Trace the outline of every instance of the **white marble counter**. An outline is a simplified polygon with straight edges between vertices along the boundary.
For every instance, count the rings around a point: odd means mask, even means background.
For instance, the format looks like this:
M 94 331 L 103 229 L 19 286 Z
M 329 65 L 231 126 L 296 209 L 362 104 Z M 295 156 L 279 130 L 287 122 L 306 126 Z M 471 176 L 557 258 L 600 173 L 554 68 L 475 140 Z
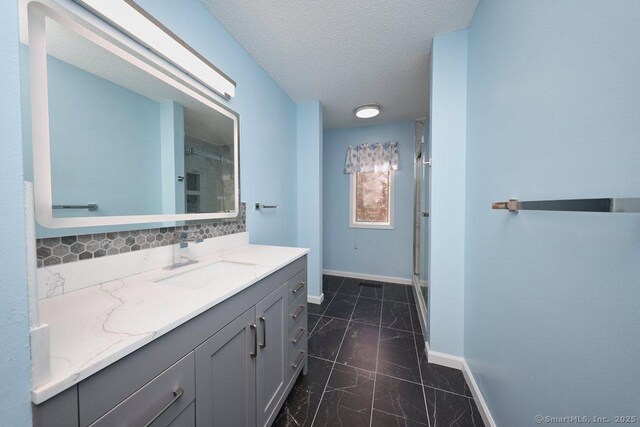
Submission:
M 307 253 L 308 249 L 252 245 L 248 245 L 202 257 L 199 263 L 174 270 L 158 269 L 89 287 L 42 300 L 39 305 L 41 321 L 50 326 L 51 380 L 32 390 L 32 401 L 37 404 L 41 403 L 88 377 L 246 288 Z M 220 261 L 226 261 L 255 264 L 247 273 L 198 289 L 187 289 L 160 283 L 154 281 L 199 268 Z

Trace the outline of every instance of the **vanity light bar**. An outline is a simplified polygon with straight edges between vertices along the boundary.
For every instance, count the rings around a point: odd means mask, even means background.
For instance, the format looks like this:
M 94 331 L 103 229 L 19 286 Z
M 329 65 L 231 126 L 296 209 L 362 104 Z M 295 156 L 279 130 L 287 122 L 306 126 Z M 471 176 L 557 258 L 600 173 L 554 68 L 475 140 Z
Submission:
M 188 74 L 228 100 L 235 95 L 236 83 L 141 7 L 132 0 L 73 0 L 105 19 L 122 31 L 157 54 L 175 65 Z

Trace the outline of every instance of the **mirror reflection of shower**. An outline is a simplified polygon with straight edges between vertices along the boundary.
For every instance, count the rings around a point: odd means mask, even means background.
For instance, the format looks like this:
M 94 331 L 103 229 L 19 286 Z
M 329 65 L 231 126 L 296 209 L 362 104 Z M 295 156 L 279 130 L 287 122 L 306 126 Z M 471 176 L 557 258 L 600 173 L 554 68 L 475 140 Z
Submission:
M 233 153 L 228 145 L 218 145 L 204 141 L 189 135 L 185 135 L 184 159 L 185 167 L 185 204 L 187 213 L 197 213 L 215 211 L 228 211 L 233 209 L 233 182 Z

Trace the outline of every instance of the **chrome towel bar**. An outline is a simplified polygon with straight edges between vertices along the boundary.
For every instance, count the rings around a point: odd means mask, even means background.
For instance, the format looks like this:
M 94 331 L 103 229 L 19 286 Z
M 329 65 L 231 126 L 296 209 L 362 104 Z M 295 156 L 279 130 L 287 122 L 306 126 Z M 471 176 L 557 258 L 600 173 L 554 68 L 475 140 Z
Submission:
M 90 211 L 94 211 L 98 209 L 98 205 L 96 204 L 87 204 L 83 205 L 53 205 L 52 208 L 55 209 L 86 209 Z
M 279 208 L 279 206 L 278 204 L 274 205 L 266 205 L 259 203 L 255 203 L 255 210 L 264 209 L 275 209 Z
M 509 212 L 516 213 L 522 210 L 555 211 L 596 212 L 623 213 L 640 213 L 640 198 L 595 198 L 593 199 L 577 199 L 555 200 L 529 201 L 521 201 L 517 199 L 511 199 L 505 202 L 498 202 L 492 203 L 492 209 L 498 209 L 509 210 Z

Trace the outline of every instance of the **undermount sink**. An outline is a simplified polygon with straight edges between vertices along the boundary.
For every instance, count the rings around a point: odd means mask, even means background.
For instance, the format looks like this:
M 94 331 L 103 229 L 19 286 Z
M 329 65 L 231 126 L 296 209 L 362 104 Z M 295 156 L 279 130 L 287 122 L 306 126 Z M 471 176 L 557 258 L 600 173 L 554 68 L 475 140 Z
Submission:
M 180 273 L 167 278 L 156 280 L 153 282 L 175 286 L 187 289 L 199 289 L 221 282 L 227 281 L 230 279 L 237 279 L 241 277 L 245 277 L 249 274 L 253 275 L 255 264 L 240 263 L 227 261 L 218 261 L 218 262 Z

